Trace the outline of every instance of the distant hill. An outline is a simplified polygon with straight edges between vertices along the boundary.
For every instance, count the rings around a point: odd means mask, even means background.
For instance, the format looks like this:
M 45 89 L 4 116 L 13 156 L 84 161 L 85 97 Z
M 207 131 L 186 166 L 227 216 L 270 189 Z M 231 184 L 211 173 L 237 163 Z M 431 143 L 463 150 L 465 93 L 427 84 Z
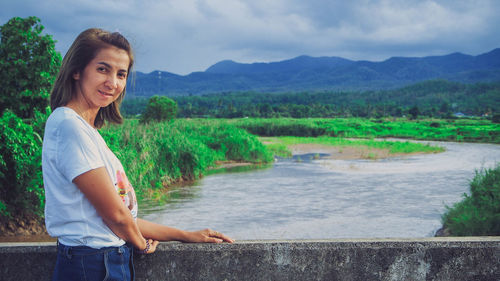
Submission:
M 224 60 L 213 65 L 203 72 L 195 72 L 184 76 L 162 71 L 154 71 L 148 74 L 136 72 L 135 83 L 130 83 L 127 90 L 130 96 L 141 96 L 164 95 L 174 96 L 183 95 L 197 95 L 209 93 L 243 91 L 288 92 L 334 90 L 369 90 L 392 89 L 431 79 L 442 79 L 464 83 L 487 82 L 500 81 L 500 47 L 487 53 L 475 56 L 457 53 L 442 56 L 414 57 L 393 57 L 382 62 L 360 61 L 354 61 L 338 57 L 317 57 L 301 56 L 288 60 L 266 63 L 239 63 L 229 60 Z

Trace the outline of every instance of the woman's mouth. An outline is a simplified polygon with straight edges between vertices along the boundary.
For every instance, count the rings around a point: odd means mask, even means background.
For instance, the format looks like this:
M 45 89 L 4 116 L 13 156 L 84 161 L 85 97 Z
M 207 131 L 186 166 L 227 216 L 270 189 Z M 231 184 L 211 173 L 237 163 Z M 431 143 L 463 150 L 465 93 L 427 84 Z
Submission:
M 102 95 L 107 97 L 111 97 L 114 95 L 112 93 L 108 93 L 100 91 L 97 91 Z

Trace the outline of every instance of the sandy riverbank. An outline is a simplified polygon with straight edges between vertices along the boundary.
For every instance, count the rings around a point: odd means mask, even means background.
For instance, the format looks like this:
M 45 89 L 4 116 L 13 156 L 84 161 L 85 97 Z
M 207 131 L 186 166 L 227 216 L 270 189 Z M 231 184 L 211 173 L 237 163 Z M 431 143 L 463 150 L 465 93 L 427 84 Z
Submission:
M 388 149 L 367 148 L 359 147 L 338 147 L 329 145 L 317 144 L 296 144 L 288 146 L 288 148 L 292 153 L 294 155 L 309 154 L 320 153 L 329 154 L 324 158 L 333 159 L 343 160 L 366 159 L 373 159 L 373 160 L 386 158 L 393 157 L 398 157 L 411 154 L 396 154 L 390 153 Z

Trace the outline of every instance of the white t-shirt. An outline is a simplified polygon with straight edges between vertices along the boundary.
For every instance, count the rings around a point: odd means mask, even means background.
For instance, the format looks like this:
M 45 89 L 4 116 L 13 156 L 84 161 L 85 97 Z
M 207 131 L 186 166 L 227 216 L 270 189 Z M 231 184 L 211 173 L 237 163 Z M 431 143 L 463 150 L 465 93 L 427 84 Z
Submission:
M 134 190 L 127 178 L 120 162 L 107 146 L 105 142 L 97 130 L 91 126 L 72 109 L 65 107 L 59 107 L 54 110 L 47 120 L 43 142 L 42 161 L 42 166 L 46 200 L 45 213 L 46 228 L 50 235 L 58 238 L 61 243 L 70 246 L 86 246 L 94 248 L 98 248 L 123 245 L 125 241 L 116 236 L 104 222 L 95 209 L 85 196 L 72 181 L 76 177 L 88 171 L 101 167 L 105 167 L 118 193 L 135 218 L 137 217 L 137 202 Z

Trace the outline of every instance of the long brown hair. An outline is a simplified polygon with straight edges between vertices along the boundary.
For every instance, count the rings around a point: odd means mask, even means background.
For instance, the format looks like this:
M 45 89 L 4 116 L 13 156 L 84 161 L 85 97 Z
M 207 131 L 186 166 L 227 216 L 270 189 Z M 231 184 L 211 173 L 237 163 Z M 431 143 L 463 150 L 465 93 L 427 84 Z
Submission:
M 80 33 L 71 46 L 64 57 L 61 68 L 54 84 L 50 97 L 50 104 L 52 111 L 58 107 L 67 105 L 76 95 L 75 86 L 75 81 L 72 75 L 83 71 L 87 65 L 98 53 L 102 49 L 112 46 L 125 50 L 129 57 L 130 61 L 127 73 L 130 75 L 134 60 L 132 49 L 128 41 L 124 36 L 117 32 L 112 33 L 98 28 L 91 28 Z M 116 100 L 106 107 L 100 108 L 95 119 L 94 124 L 95 128 L 101 128 L 106 121 L 119 124 L 123 122 L 119 107 L 125 95 L 126 90 L 125 88 Z

